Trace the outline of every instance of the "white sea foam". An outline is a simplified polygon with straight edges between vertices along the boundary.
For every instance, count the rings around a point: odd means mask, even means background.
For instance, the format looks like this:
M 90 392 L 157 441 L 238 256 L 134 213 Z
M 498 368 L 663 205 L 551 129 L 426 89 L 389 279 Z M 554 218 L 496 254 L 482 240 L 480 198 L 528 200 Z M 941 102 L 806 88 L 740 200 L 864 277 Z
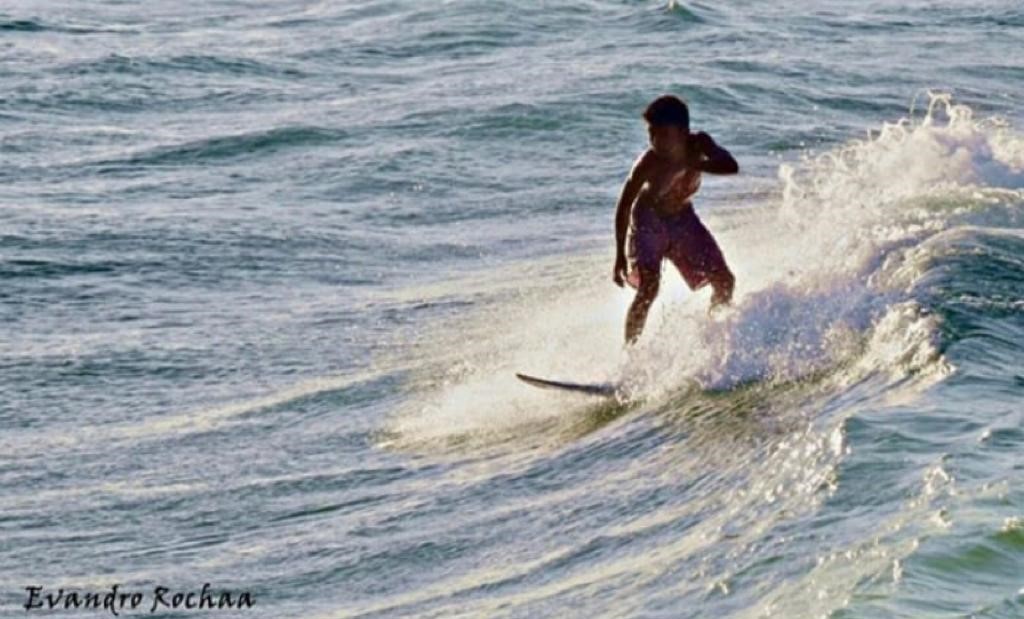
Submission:
M 938 321 L 914 296 L 913 284 L 929 266 L 929 237 L 962 224 L 964 216 L 981 211 L 1008 192 L 1017 195 L 1024 184 L 1024 138 L 999 119 L 978 122 L 968 107 L 953 104 L 949 95 L 932 95 L 924 118 L 905 118 L 833 150 L 780 166 L 777 197 L 745 214 L 742 223 L 717 236 L 738 281 L 734 307 L 721 317 L 706 317 L 707 291 L 690 294 L 669 266 L 664 271 L 661 300 L 654 304 L 642 342 L 627 354 L 621 346 L 622 324 L 631 295 L 607 283 L 605 258 L 573 258 L 554 286 L 541 289 L 535 281 L 500 275 L 479 286 L 518 286 L 521 294 L 515 301 L 431 333 L 428 347 L 461 371 L 442 383 L 425 384 L 415 406 L 398 414 L 394 430 L 423 439 L 502 429 L 567 413 L 565 409 L 593 403 L 585 397 L 542 392 L 516 382 L 515 370 L 574 380 L 623 380 L 635 398 L 657 400 L 678 392 L 693 378 L 706 388 L 727 389 L 749 381 L 789 381 L 842 364 L 841 384 L 875 372 L 895 379 L 933 367 L 939 377 L 949 372 L 937 349 Z M 717 223 L 713 213 L 704 216 L 713 232 Z M 466 291 L 464 282 L 445 292 Z

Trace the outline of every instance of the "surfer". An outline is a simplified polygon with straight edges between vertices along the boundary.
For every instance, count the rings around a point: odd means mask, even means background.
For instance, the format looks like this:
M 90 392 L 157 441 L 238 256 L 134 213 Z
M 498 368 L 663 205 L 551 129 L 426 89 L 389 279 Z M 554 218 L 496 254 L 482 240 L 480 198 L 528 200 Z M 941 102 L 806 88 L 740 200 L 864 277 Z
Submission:
M 642 115 L 648 125 L 650 146 L 634 163 L 621 191 L 615 215 L 616 255 L 612 280 L 620 287 L 626 282 L 637 291 L 626 318 L 625 337 L 627 344 L 633 344 L 640 336 L 650 307 L 658 293 L 662 259 L 667 258 L 676 266 L 691 291 L 710 284 L 713 290 L 710 309 L 731 302 L 735 280 L 714 238 L 696 215 L 691 199 L 699 188 L 703 171 L 714 174 L 737 174 L 739 169 L 734 157 L 704 132 L 690 133 L 688 106 L 677 96 L 663 95 L 650 103 Z

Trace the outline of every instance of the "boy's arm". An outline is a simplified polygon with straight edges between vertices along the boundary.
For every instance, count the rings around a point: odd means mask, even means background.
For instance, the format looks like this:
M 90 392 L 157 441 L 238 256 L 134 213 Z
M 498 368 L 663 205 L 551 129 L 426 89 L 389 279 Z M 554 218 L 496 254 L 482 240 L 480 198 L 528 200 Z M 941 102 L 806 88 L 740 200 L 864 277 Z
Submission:
M 636 161 L 632 167 L 622 187 L 616 208 L 615 223 L 616 258 L 613 273 L 613 280 L 617 285 L 622 286 L 626 268 L 625 243 L 631 210 L 638 193 L 647 180 L 652 156 L 650 150 L 646 150 Z
M 701 171 L 713 174 L 731 175 L 739 172 L 738 163 L 728 151 L 720 146 L 705 132 L 694 133 L 691 138 L 697 147 L 696 151 L 701 154 L 697 166 Z

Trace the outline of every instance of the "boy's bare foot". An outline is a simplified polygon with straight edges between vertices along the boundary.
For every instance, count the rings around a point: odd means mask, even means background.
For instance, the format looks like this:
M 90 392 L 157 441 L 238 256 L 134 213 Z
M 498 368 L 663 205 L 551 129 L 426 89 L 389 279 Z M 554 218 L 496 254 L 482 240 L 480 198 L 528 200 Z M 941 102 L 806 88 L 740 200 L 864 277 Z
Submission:
M 732 303 L 725 301 L 716 301 L 713 299 L 708 308 L 707 313 L 708 317 L 715 317 L 723 314 L 727 312 L 727 310 L 732 308 Z

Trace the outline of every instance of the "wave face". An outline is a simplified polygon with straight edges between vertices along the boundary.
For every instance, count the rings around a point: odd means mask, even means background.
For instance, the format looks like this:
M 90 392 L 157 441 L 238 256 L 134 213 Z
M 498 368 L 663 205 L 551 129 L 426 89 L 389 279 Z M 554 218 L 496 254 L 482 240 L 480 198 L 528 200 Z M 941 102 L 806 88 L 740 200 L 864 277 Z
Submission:
M 411 2 L 181 2 L 150 5 L 12 1 L 0 10 L 0 422 L 0 572 L 8 576 L 0 604 L 22 607 L 27 585 L 83 592 L 175 590 L 250 590 L 257 601 L 244 617 L 1024 617 L 1024 483 L 1021 396 L 1024 391 L 1024 74 L 1019 66 L 1020 6 L 1004 1 L 891 5 L 837 2 L 722 6 L 699 2 Z M 639 111 L 664 91 L 687 97 L 695 124 L 737 155 L 742 175 L 705 178 L 695 204 L 739 279 L 733 308 L 708 317 L 709 291 L 689 292 L 669 267 L 639 346 L 622 349 L 623 321 L 630 294 L 611 285 L 612 212 L 622 178 L 648 138 Z M 623 398 L 606 400 L 535 389 L 514 379 L 515 371 L 571 380 L 622 382 Z
M 778 196 L 757 207 L 709 218 L 741 283 L 732 309 L 725 315 L 707 317 L 708 293 L 690 294 L 673 274 L 640 344 L 624 354 L 619 340 L 626 299 L 584 275 L 601 271 L 606 258 L 569 260 L 567 273 L 548 266 L 547 276 L 562 280 L 502 304 L 489 304 L 421 337 L 416 347 L 425 363 L 412 382 L 415 393 L 379 438 L 381 446 L 406 452 L 472 458 L 482 453 L 524 468 L 489 474 L 520 512 L 585 515 L 582 535 L 539 564 L 513 563 L 480 581 L 452 579 L 430 596 L 402 598 L 398 609 L 436 607 L 488 614 L 507 604 L 553 611 L 580 589 L 631 604 L 626 614 L 651 608 L 700 607 L 713 616 L 823 616 L 846 607 L 856 614 L 889 607 L 927 608 L 932 589 L 953 592 L 961 576 L 1013 588 L 1002 569 L 1017 563 L 1019 527 L 1008 481 L 1020 475 L 1005 450 L 992 444 L 993 422 L 1019 440 L 1011 399 L 1022 386 L 1014 368 L 1023 354 L 1020 286 L 1024 272 L 1022 135 L 999 122 L 981 121 L 947 95 L 932 95 L 918 116 L 883 124 L 867 137 L 778 167 Z M 528 389 L 511 378 L 516 370 L 578 379 L 625 380 L 627 401 L 600 405 L 589 398 Z M 489 283 L 461 281 L 430 291 L 440 299 Z M 527 289 L 537 273 L 499 275 Z M 551 543 L 576 526 L 548 524 Z M 986 519 L 994 525 L 983 539 L 968 542 Z M 445 501 L 472 503 L 460 485 Z M 1006 507 L 980 517 L 991 500 Z M 999 602 L 1012 610 L 1017 603 L 1011 594 Z M 970 558 L 980 553 L 991 558 L 976 566 Z M 624 515 L 603 523 L 606 509 Z M 563 577 L 534 587 L 554 571 Z M 529 447 L 537 456 L 507 455 Z M 521 499 L 519 486 L 535 489 Z

